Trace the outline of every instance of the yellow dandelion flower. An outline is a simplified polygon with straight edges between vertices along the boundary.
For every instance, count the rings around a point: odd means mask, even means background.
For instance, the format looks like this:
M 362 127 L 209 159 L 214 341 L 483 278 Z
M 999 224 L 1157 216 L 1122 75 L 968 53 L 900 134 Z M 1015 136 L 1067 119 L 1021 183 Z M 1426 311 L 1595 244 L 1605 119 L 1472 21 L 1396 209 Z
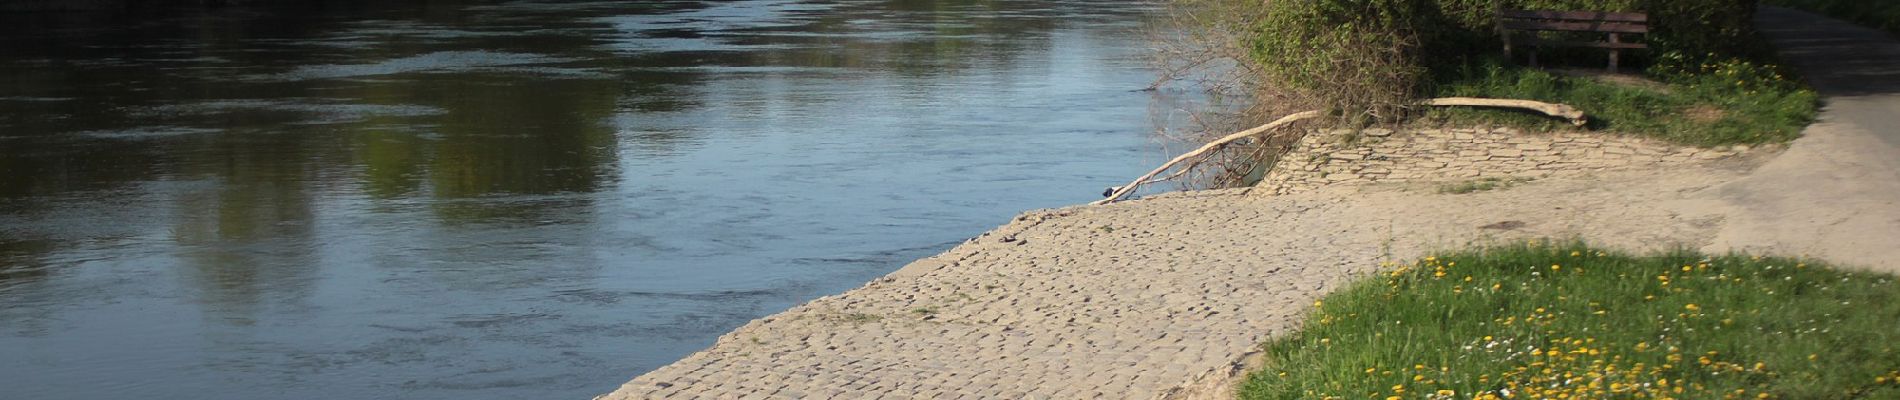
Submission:
M 1698 305 L 1692 303 L 1690 304 L 1685 305 L 1685 309 L 1686 309 L 1690 311 L 1697 311 L 1701 309 Z

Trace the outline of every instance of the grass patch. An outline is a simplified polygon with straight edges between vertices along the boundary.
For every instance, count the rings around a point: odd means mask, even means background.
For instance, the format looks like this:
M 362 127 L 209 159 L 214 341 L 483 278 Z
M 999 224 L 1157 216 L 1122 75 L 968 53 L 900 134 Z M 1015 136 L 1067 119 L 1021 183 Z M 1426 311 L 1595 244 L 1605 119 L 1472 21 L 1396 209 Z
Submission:
M 1722 65 L 1702 65 L 1696 73 L 1671 77 L 1663 87 L 1611 83 L 1585 77 L 1559 75 L 1536 69 L 1490 63 L 1464 69 L 1454 76 L 1444 78 L 1437 86 L 1437 95 L 1526 99 L 1574 105 L 1588 114 L 1592 121 L 1589 129 L 1653 137 L 1684 144 L 1707 146 L 1784 142 L 1798 137 L 1801 130 L 1814 119 L 1819 96 L 1769 68 L 1746 62 L 1733 62 Z M 1512 126 L 1530 130 L 1568 129 L 1560 121 L 1518 112 L 1463 108 L 1447 108 L 1432 111 L 1428 118 L 1463 124 L 1484 123 Z
M 1435 399 L 1504 398 L 1786 398 L 1900 398 L 1900 290 L 1890 275 L 1839 271 L 1784 258 L 1711 257 L 1685 252 L 1640 257 L 1601 251 L 1576 244 L 1531 244 L 1435 256 L 1345 288 L 1316 304 L 1303 330 L 1265 344 L 1266 365 L 1246 378 L 1240 393 L 1242 399 L 1375 398 Z
M 1504 178 L 1500 177 L 1489 177 L 1479 179 L 1441 185 L 1437 188 L 1440 194 L 1465 194 L 1477 192 L 1504 189 L 1523 183 L 1529 182 L 1534 179 L 1517 177 Z
M 1900 34 L 1900 1 L 1886 0 L 1763 0 L 1764 4 L 1800 9 L 1884 30 L 1893 33 Z

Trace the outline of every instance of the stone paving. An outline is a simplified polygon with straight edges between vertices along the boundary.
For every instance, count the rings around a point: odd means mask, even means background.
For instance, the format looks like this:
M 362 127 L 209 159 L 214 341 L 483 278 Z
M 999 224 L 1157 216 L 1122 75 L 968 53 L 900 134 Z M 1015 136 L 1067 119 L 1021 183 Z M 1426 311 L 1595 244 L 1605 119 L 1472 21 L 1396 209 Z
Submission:
M 1675 145 L 1651 139 L 1576 131 L 1529 133 L 1510 128 L 1484 129 L 1383 129 L 1314 131 L 1305 135 L 1262 181 L 1261 188 L 1280 194 L 1304 191 L 1323 186 L 1374 182 L 1437 181 L 1480 178 L 1541 178 L 1585 172 L 1648 168 L 1691 161 L 1732 157 L 1747 149 L 1747 145 L 1716 149 Z
M 720 338 L 713 347 L 637 378 L 603 399 L 688 398 L 1098 398 L 1131 399 L 1221 397 L 1229 392 L 1221 386 L 1267 336 L 1296 329 L 1305 309 L 1319 296 L 1390 259 L 1409 259 L 1434 249 L 1462 247 L 1474 241 L 1579 236 L 1607 246 L 1641 249 L 1695 246 L 1713 235 L 1720 218 L 1670 209 L 1684 194 L 1735 177 L 1740 167 L 1675 168 L 1668 174 L 1644 172 L 1539 181 L 1502 191 L 1458 195 L 1440 194 L 1429 186 L 1350 186 L 1268 197 L 1239 190 L 1180 193 L 1104 206 L 1035 211 L 940 255 L 918 261 L 893 274 L 839 295 L 825 297 L 746 325 Z

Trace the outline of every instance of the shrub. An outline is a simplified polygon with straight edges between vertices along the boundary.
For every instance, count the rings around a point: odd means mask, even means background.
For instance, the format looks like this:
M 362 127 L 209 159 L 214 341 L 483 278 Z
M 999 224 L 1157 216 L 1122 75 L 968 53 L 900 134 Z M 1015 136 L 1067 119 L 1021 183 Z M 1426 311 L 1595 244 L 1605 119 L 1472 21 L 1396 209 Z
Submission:
M 1408 100 L 1428 91 L 1434 76 L 1443 76 L 1502 53 L 1493 17 L 1498 8 L 1609 11 L 1639 11 L 1651 14 L 1652 33 L 1643 39 L 1652 49 L 1649 54 L 1693 64 L 1714 60 L 1759 58 L 1752 22 L 1756 7 L 1750 0 L 1268 0 L 1251 48 L 1267 82 L 1295 100 L 1352 117 L 1394 118 Z

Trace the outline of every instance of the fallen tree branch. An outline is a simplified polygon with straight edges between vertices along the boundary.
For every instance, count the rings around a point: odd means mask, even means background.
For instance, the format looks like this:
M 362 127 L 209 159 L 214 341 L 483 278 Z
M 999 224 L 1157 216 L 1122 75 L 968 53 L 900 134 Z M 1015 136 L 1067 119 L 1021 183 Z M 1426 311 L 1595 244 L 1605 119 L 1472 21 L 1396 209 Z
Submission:
M 1433 106 L 1462 106 L 1508 108 L 1524 109 L 1539 112 L 1549 116 L 1566 119 L 1575 126 L 1583 126 L 1589 122 L 1582 112 L 1569 105 L 1548 103 L 1526 100 L 1455 97 L 1427 99 L 1423 104 Z
M 1114 191 L 1107 198 L 1090 203 L 1095 205 L 1104 204 L 1115 201 L 1136 190 L 1149 179 L 1171 168 L 1182 161 L 1215 150 L 1228 143 L 1266 132 L 1302 120 L 1317 117 L 1322 114 L 1318 111 L 1308 111 L 1289 115 L 1273 122 L 1229 135 L 1208 143 L 1193 151 L 1177 156 L 1161 166 L 1143 175 Z
M 1317 110 L 1292 114 L 1260 126 L 1231 134 L 1212 141 L 1194 150 L 1175 157 L 1157 168 L 1137 178 L 1125 185 L 1114 188 L 1102 199 L 1089 204 L 1093 205 L 1105 204 L 1117 201 L 1138 189 L 1143 184 L 1152 183 L 1151 179 L 1185 161 L 1216 150 L 1229 143 L 1271 131 L 1299 121 L 1323 115 Z M 1553 117 L 1562 118 L 1577 126 L 1584 126 L 1588 121 L 1583 113 L 1568 105 L 1548 103 L 1526 100 L 1448 97 L 1425 100 L 1422 104 L 1433 106 L 1457 106 L 1515 108 L 1539 112 Z M 1186 173 L 1185 169 L 1164 179 L 1172 179 Z

